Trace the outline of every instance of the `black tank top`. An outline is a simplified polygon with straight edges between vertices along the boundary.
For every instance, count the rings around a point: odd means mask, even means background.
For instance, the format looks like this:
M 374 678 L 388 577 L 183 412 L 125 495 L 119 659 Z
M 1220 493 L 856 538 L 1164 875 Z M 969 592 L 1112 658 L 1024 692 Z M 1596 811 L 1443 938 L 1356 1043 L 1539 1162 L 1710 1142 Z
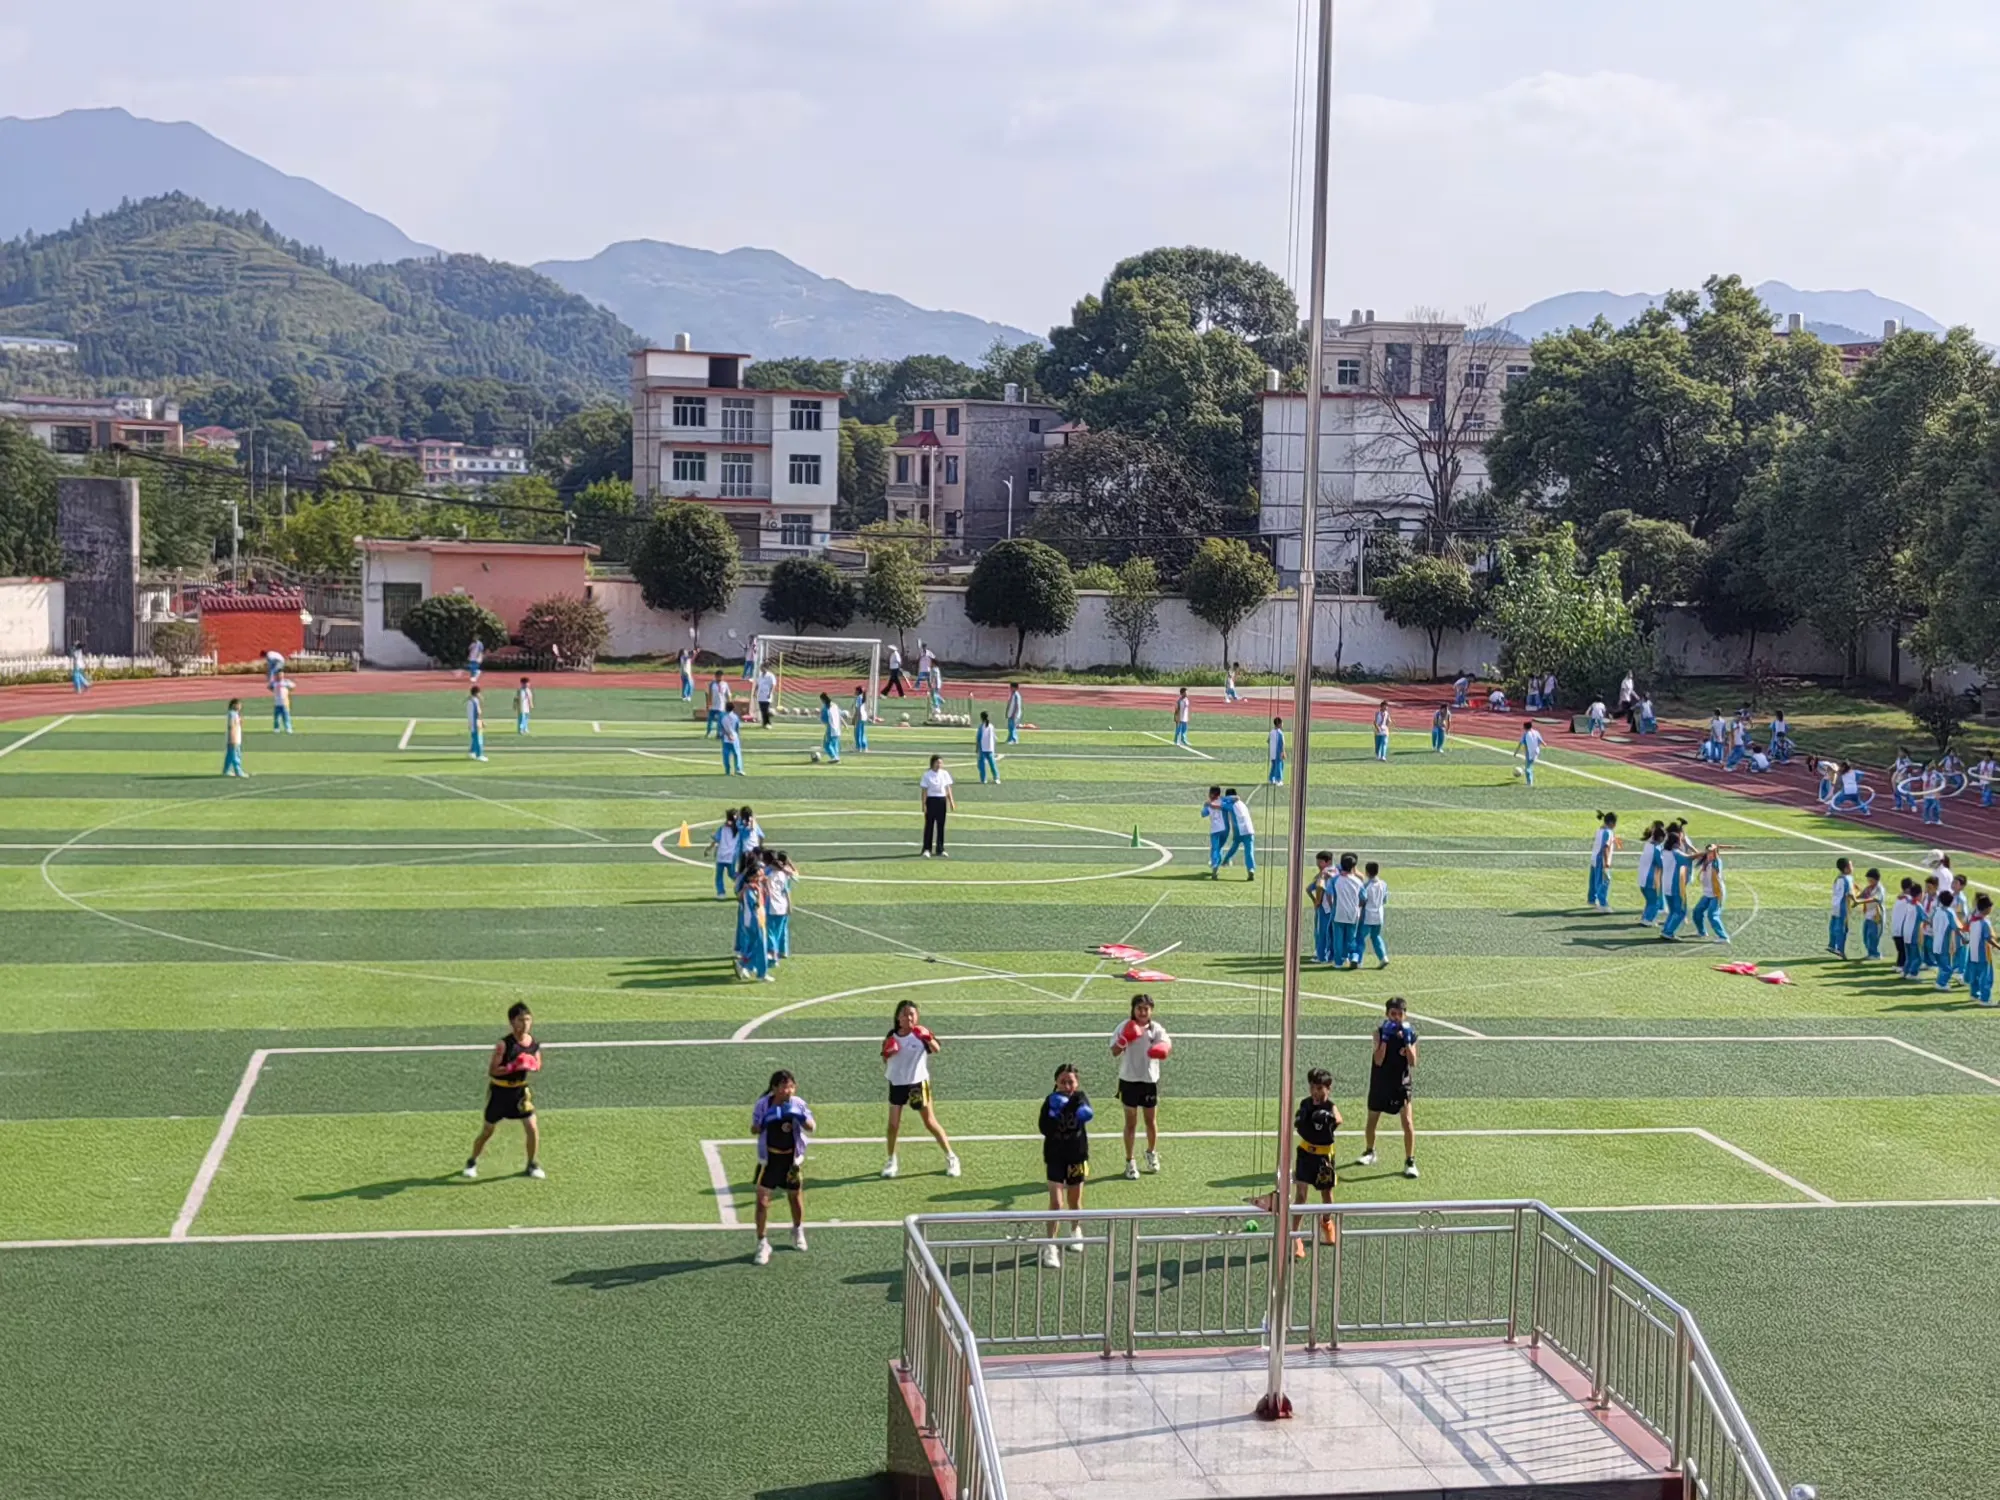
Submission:
M 539 1039 L 532 1039 L 524 1045 L 511 1032 L 501 1039 L 502 1057 L 498 1067 L 491 1075 L 493 1083 L 508 1087 L 519 1087 L 526 1083 L 527 1076 L 525 1071 L 515 1071 L 515 1065 L 521 1056 L 538 1056 L 540 1048 Z

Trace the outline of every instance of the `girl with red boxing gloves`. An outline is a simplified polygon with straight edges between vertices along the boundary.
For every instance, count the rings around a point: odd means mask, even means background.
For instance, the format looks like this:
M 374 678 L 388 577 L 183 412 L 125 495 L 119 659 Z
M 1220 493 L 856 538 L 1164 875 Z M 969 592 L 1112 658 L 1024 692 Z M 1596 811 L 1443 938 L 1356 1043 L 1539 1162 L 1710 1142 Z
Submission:
M 1156 1112 L 1162 1061 L 1171 1054 L 1172 1042 L 1163 1026 L 1153 1019 L 1153 1001 L 1149 995 L 1142 992 L 1133 996 L 1128 1019 L 1112 1036 L 1111 1051 L 1119 1066 L 1118 1092 L 1124 1111 L 1125 1178 L 1135 1180 L 1141 1175 L 1134 1147 L 1138 1118 L 1143 1111 L 1146 1134 L 1145 1172 L 1157 1173 L 1160 1169 Z
M 915 1106 L 925 1127 L 946 1154 L 945 1176 L 957 1179 L 962 1166 L 933 1110 L 929 1073 L 929 1057 L 940 1049 L 934 1034 L 919 1024 L 920 1012 L 916 1003 L 905 1000 L 896 1007 L 892 1027 L 883 1040 L 882 1055 L 889 1086 L 889 1109 L 887 1129 L 887 1160 L 880 1176 L 894 1179 L 899 1173 L 897 1146 L 904 1107 Z

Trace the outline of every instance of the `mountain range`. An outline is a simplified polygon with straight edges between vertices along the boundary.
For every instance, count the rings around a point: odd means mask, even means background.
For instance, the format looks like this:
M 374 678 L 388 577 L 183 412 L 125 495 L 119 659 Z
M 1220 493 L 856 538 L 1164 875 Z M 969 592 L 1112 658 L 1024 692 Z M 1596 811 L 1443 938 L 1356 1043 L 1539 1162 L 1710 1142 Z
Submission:
M 1866 342 L 1879 338 L 1886 320 L 1894 318 L 1906 329 L 1934 333 L 1946 331 L 1938 321 L 1913 306 L 1866 291 L 1803 291 L 1777 280 L 1767 280 L 1753 289 L 1779 322 L 1794 312 L 1803 316 L 1807 329 L 1832 344 Z M 1495 324 L 1527 340 L 1572 327 L 1586 327 L 1599 315 L 1619 327 L 1661 302 L 1665 294 L 1576 291 L 1537 301 Z

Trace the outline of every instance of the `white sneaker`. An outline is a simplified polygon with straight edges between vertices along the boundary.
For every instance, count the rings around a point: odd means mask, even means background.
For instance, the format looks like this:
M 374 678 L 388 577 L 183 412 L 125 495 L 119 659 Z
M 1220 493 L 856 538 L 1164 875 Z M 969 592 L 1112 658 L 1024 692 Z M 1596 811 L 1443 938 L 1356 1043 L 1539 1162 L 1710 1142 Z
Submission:
M 1046 1245 L 1040 1253 L 1040 1263 L 1043 1267 L 1053 1269 L 1060 1269 L 1062 1262 L 1060 1253 L 1054 1245 Z
M 1419 1171 L 1413 1158 L 1406 1160 L 1403 1176 L 1408 1179 L 1415 1179 L 1419 1177 Z
M 932 857 L 930 850 L 921 851 L 921 857 L 928 859 Z
M 1073 1227 L 1068 1243 L 1065 1248 L 1072 1254 L 1084 1252 L 1085 1246 L 1085 1237 L 1080 1225 Z
M 459 1174 L 465 1179 L 477 1179 L 478 1171 L 476 1163 L 469 1161 Z
M 1140 1175 L 1139 1167 L 1137 1161 L 1128 1159 L 1123 1175 L 1126 1180 L 1137 1180 Z
M 1372 1149 L 1365 1152 L 1359 1159 L 1358 1164 L 1362 1166 L 1370 1166 L 1375 1165 L 1378 1159 L 1376 1152 Z
M 805 1252 L 809 1249 L 806 1234 L 802 1226 L 794 1228 L 792 1235 L 792 1248 L 798 1252 Z
M 767 1238 L 758 1240 L 752 1263 L 761 1266 L 769 1263 L 772 1253 L 772 1248 Z
M 960 1158 L 954 1153 L 947 1152 L 945 1174 L 949 1178 L 959 1178 L 962 1173 Z
M 1148 1150 L 1145 1154 L 1145 1166 L 1144 1170 L 1148 1173 L 1156 1174 L 1161 1170 L 1159 1157 L 1156 1150 Z
M 894 1155 L 890 1155 L 880 1172 L 881 1178 L 890 1179 L 897 1177 L 899 1170 L 898 1158 Z
M 547 1173 L 538 1163 L 531 1163 L 525 1170 L 525 1177 L 536 1180 L 545 1180 Z

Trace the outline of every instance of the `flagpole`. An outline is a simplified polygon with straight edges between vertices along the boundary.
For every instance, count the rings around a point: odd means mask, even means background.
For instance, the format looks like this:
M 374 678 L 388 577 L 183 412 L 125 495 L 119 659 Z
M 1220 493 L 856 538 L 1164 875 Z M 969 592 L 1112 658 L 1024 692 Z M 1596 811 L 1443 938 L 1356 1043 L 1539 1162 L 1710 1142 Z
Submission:
M 1284 1382 L 1284 1360 L 1290 1325 L 1292 1252 L 1290 1228 L 1293 1182 L 1291 1141 L 1302 958 L 1302 912 L 1306 883 L 1306 828 L 1311 730 L 1317 514 L 1319 504 L 1330 142 L 1333 74 L 1334 0 L 1319 0 L 1317 95 L 1308 326 L 1308 357 L 1297 594 L 1296 655 L 1293 690 L 1294 750 L 1287 852 L 1277 1133 L 1276 1189 L 1271 1248 L 1268 1384 L 1256 1414 L 1269 1421 L 1292 1416 Z

